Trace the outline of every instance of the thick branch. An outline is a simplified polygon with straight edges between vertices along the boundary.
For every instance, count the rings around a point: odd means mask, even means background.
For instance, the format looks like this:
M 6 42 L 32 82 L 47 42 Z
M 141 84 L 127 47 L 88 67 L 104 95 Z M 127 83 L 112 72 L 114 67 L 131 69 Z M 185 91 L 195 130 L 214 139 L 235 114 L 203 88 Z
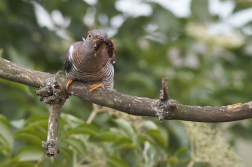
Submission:
M 39 88 L 37 87 L 39 87 L 43 85 L 45 81 L 45 79 L 50 78 L 55 76 L 52 74 L 47 73 L 33 70 L 20 66 L 14 63 L 9 61 L 2 58 L 0 58 L 0 78 L 1 78 L 16 82 L 31 86 Z
M 165 105 L 163 105 L 160 109 L 159 100 L 133 96 L 127 95 L 117 92 L 106 90 L 97 90 L 88 95 L 89 85 L 79 82 L 75 81 L 68 89 L 68 93 L 94 103 L 112 108 L 129 114 L 143 116 L 157 116 L 158 112 L 164 112 L 164 119 L 171 120 L 183 120 L 199 122 L 223 122 L 239 120 L 250 118 L 252 118 L 252 102 L 245 103 L 219 107 L 212 107 L 190 106 L 181 104 L 174 100 L 170 99 L 167 100 Z M 21 83 L 31 86 L 36 87 L 42 86 L 46 78 L 54 77 L 55 75 L 37 71 L 34 71 L 17 65 L 9 61 L 0 58 L 0 78 L 2 78 Z
M 158 110 L 158 100 L 140 97 L 127 95 L 117 92 L 110 91 L 106 90 L 102 90 L 96 91 L 89 95 L 87 95 L 89 87 L 80 82 L 74 82 L 69 89 L 69 93 L 76 96 L 89 101 L 97 104 L 115 109 L 129 114 L 143 116 L 150 116 L 155 117 Z M 171 120 L 182 120 L 198 122 L 224 122 L 240 120 L 250 118 L 252 118 L 252 102 L 241 104 L 236 104 L 227 106 L 217 107 L 213 107 L 205 106 L 207 107 L 185 105 L 181 104 L 174 100 L 168 100 L 168 103 L 174 103 L 166 106 L 175 106 L 169 113 L 165 114 L 164 119 Z

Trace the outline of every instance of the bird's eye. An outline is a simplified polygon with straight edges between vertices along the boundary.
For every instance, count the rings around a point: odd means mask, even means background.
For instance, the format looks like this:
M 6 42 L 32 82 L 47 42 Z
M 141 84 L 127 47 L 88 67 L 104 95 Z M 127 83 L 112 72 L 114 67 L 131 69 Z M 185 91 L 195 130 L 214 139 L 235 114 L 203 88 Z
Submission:
M 91 39 L 92 37 L 92 35 L 88 35 L 88 38 Z

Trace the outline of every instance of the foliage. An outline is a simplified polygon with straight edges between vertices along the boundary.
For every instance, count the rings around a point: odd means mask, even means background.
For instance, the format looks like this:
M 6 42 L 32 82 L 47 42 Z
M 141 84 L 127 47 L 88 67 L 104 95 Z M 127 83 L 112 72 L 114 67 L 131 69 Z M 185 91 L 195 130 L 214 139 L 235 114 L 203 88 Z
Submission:
M 214 28 L 224 24 L 231 18 L 217 12 L 210 7 L 210 1 L 201 1 L 193 0 L 189 3 L 191 15 L 181 17 L 155 1 L 128 1 L 124 0 L 110 1 L 88 1 L 78 0 L 74 1 L 30 0 L 17 1 L 13 0 L 1 0 L 0 5 L 0 54 L 5 58 L 24 66 L 37 70 L 55 73 L 62 68 L 64 55 L 71 43 L 81 40 L 90 29 L 105 29 L 111 38 L 115 39 L 117 45 L 115 71 L 115 89 L 120 92 L 133 95 L 157 98 L 161 83 L 162 75 L 167 76 L 169 80 L 169 92 L 171 97 L 183 103 L 191 105 L 208 105 L 215 106 L 250 101 L 252 92 L 251 80 L 252 56 L 251 20 L 240 26 L 233 25 L 229 22 L 224 32 L 213 32 Z M 179 121 L 166 121 L 159 123 L 156 118 L 143 118 L 130 116 L 105 108 L 96 109 L 89 103 L 72 96 L 64 106 L 60 124 L 60 144 L 61 152 L 57 158 L 46 158 L 40 142 L 46 140 L 48 111 L 47 106 L 39 102 L 38 98 L 34 95 L 34 88 L 0 79 L 0 166 L 82 166 L 86 165 L 93 166 L 185 166 L 192 162 L 197 166 L 210 166 L 216 164 L 202 160 L 194 161 L 190 142 L 201 141 L 196 136 L 204 136 L 204 130 L 193 133 Z M 252 135 L 251 136 L 252 120 L 246 120 L 228 124 L 202 125 L 203 129 L 215 128 L 223 130 L 227 141 L 232 146 L 236 147 L 239 139 L 244 139 L 251 143 Z M 232 6 L 230 15 L 236 15 L 252 8 L 252 3 L 248 1 L 217 1 L 221 4 L 228 4 Z M 85 122 L 94 111 L 96 115 L 90 125 Z M 128 3 L 131 5 L 129 10 L 125 10 Z M 220 135 L 211 134 L 212 139 Z M 252 163 L 249 158 L 243 161 Z M 212 153 L 205 150 L 204 155 Z M 234 159 L 238 156 L 230 154 Z M 219 144 L 213 141 L 213 146 Z
M 234 150 L 228 146 L 224 139 L 223 140 L 222 134 L 219 130 L 213 129 L 206 124 L 201 123 L 183 122 L 187 130 L 188 135 L 190 139 L 190 150 L 192 158 L 191 163 L 190 161 L 191 166 L 195 163 L 199 162 L 208 163 L 212 165 L 213 166 L 220 167 L 225 166 L 242 167 L 243 165 L 241 162 L 240 158 L 236 155 Z M 197 133 L 200 131 L 202 133 Z
M 60 166 L 80 166 L 84 164 L 89 164 L 89 166 L 105 166 L 106 163 L 109 166 L 152 166 L 158 163 L 159 157 L 167 157 L 166 152 L 161 150 L 168 148 L 168 135 L 165 129 L 148 120 L 139 119 L 132 116 L 125 119 L 116 117 L 113 119 L 109 118 L 106 123 L 111 123 L 110 127 L 104 127 L 85 123 L 80 119 L 69 114 L 63 113 L 60 122 L 61 122 L 60 131 L 60 153 L 58 157 L 52 161 L 45 157 L 44 151 L 41 146 L 41 141 L 45 139 L 47 128 L 47 115 L 32 115 L 29 119 L 9 122 L 4 116 L 1 116 L 1 140 L 2 166 L 8 166 L 12 163 L 12 166 L 20 166 L 20 163 L 27 163 L 28 166 L 49 166 L 56 163 Z M 20 144 L 19 149 L 13 152 L 14 147 L 17 142 Z M 116 112 L 110 110 L 110 115 Z M 186 153 L 188 149 L 186 149 L 181 153 Z M 134 126 L 137 122 L 138 126 L 134 127 Z M 173 157 L 177 157 L 176 153 Z

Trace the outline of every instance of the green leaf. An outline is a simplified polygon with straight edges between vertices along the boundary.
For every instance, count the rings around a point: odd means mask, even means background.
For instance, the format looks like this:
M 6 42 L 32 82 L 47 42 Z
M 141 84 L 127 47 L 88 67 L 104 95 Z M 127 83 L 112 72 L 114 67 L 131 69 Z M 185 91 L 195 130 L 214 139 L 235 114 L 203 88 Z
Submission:
M 143 126 L 143 127 L 147 129 L 146 132 L 147 135 L 151 137 L 154 141 L 158 142 L 161 146 L 166 148 L 168 145 L 168 137 L 167 130 L 160 126 L 156 125 L 153 121 L 147 120 L 148 121 L 144 121 Z
M 59 145 L 60 151 L 60 155 L 64 157 L 64 160 L 65 158 L 67 162 L 71 162 L 72 160 L 72 154 L 73 153 L 69 152 L 69 148 L 65 148 L 63 145 L 63 143 L 62 145 L 60 141 Z
M 64 139 L 60 142 L 63 142 L 70 146 L 80 154 L 82 155 L 86 155 L 85 154 L 86 147 L 82 141 L 76 138 L 70 137 Z
M 186 157 L 183 155 L 188 152 L 188 148 L 184 147 L 179 148 L 176 152 L 175 152 L 173 156 L 168 156 L 167 159 L 169 163 L 173 166 L 174 165 L 182 164 L 186 162 L 188 162 L 189 158 L 188 156 Z
M 66 134 L 67 137 L 67 135 L 76 134 L 86 134 L 93 135 L 97 135 L 100 130 L 95 126 L 91 124 L 83 123 L 73 129 L 69 130 Z
M 132 139 L 128 137 L 121 137 L 113 143 L 112 147 L 116 148 L 117 149 L 135 149 L 136 147 L 133 143 Z
M 167 130 L 160 126 L 156 125 L 153 121 L 148 120 L 143 122 L 143 127 L 147 129 L 146 132 L 147 136 L 152 137 L 150 138 L 154 140 L 147 140 L 152 143 L 153 143 L 153 141 L 157 142 L 163 147 L 167 148 L 168 144 L 168 137 Z
M 25 147 L 24 147 L 17 152 L 16 157 L 19 158 L 19 161 L 36 161 L 40 159 L 45 153 L 42 147 L 31 146 L 27 146 Z
M 0 152 L 1 150 L 3 154 L 7 154 L 5 153 L 9 152 L 11 151 L 10 147 L 6 146 L 0 146 Z M 6 152 L 6 151 L 7 151 L 8 152 Z
M 45 115 L 34 115 L 30 117 L 28 117 L 30 118 L 26 120 L 25 124 L 28 125 L 31 123 L 31 124 L 38 121 L 44 120 L 48 120 L 49 115 L 47 114 L 43 114 Z
M 147 134 L 152 138 L 163 147 L 166 148 L 168 144 L 167 137 L 164 136 L 160 131 L 161 130 L 157 130 L 151 129 L 152 130 L 147 130 L 146 133 Z
M 83 120 L 80 119 L 72 115 L 64 113 L 61 113 L 61 119 L 63 119 L 63 121 L 67 123 L 69 125 L 70 125 L 71 128 L 74 128 L 78 126 L 82 123 L 83 123 Z
M 174 156 L 170 156 L 172 157 L 168 157 L 167 161 L 173 166 L 174 165 L 178 164 L 179 160 L 178 157 Z
M 11 121 L 11 125 L 16 128 L 19 129 L 23 128 L 25 123 L 25 120 L 23 119 L 19 119 L 21 120 L 15 120 Z
M 135 132 L 133 128 L 130 123 L 123 119 L 119 118 L 119 119 L 114 120 L 116 124 L 126 132 L 128 136 L 133 137 L 135 136 Z
M 39 146 L 40 144 L 41 146 L 41 142 L 46 139 L 46 134 L 42 135 L 44 137 L 41 137 L 41 133 L 37 132 L 33 130 L 23 130 L 25 131 L 21 131 L 17 133 L 16 133 L 15 137 L 21 139 L 30 143 L 32 143 Z
M 102 141 L 113 142 L 117 140 L 120 136 L 119 134 L 113 132 L 107 131 L 109 132 L 104 132 L 100 134 L 99 134 L 91 141 Z
M 42 127 L 47 128 L 48 124 L 48 120 L 47 119 L 45 120 L 39 120 L 32 122 L 27 123 L 29 124 L 25 124 L 25 128 L 30 128 L 33 127 L 31 128 L 38 127 Z
M 33 129 L 38 128 L 43 129 L 47 129 L 48 125 L 48 114 L 44 114 L 46 115 L 35 115 L 31 117 L 27 120 L 26 121 L 24 125 L 24 128 L 22 129 L 31 129 L 31 128 Z
M 118 157 L 114 156 L 108 156 L 107 159 L 107 165 L 110 167 L 129 167 L 125 161 Z
M 19 162 L 15 164 L 15 167 L 34 167 L 35 163 L 34 162 L 22 161 L 23 162 Z
M 146 142 L 146 141 L 153 145 L 155 145 L 155 144 L 154 140 L 151 139 L 144 134 L 139 134 L 138 137 L 139 142 L 142 144 Z
M 4 116 L 0 115 L 0 145 L 3 145 L 4 147 L 8 147 L 10 151 L 12 149 L 14 140 L 11 131 L 10 133 L 9 125 L 10 127 L 10 123 Z
M 176 156 L 178 156 L 188 152 L 190 150 L 186 147 L 182 147 L 178 149 L 174 154 Z
M 0 167 L 9 167 L 14 164 L 18 162 L 20 160 L 18 158 L 15 158 L 11 159 L 7 161 L 0 164 Z
M 4 116 L 0 114 L 0 122 L 1 122 L 6 125 L 9 126 L 10 124 L 9 120 L 8 119 L 7 120 L 5 116 L 4 118 Z
M 147 129 L 158 129 L 158 127 L 153 121 L 147 120 L 143 122 L 143 127 L 145 127 Z

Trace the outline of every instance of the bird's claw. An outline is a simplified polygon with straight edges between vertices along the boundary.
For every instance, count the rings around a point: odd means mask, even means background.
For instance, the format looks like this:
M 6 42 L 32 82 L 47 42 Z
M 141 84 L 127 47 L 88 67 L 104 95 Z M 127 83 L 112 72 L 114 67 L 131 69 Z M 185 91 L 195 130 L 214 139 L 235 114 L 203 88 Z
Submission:
M 69 79 L 66 85 L 66 89 L 67 91 L 69 87 L 73 81 L 72 79 Z
M 104 85 L 102 84 L 104 83 L 97 83 L 99 84 L 95 84 L 91 85 L 90 89 L 88 93 L 88 94 L 97 89 L 97 88 L 101 88 L 105 89 Z

